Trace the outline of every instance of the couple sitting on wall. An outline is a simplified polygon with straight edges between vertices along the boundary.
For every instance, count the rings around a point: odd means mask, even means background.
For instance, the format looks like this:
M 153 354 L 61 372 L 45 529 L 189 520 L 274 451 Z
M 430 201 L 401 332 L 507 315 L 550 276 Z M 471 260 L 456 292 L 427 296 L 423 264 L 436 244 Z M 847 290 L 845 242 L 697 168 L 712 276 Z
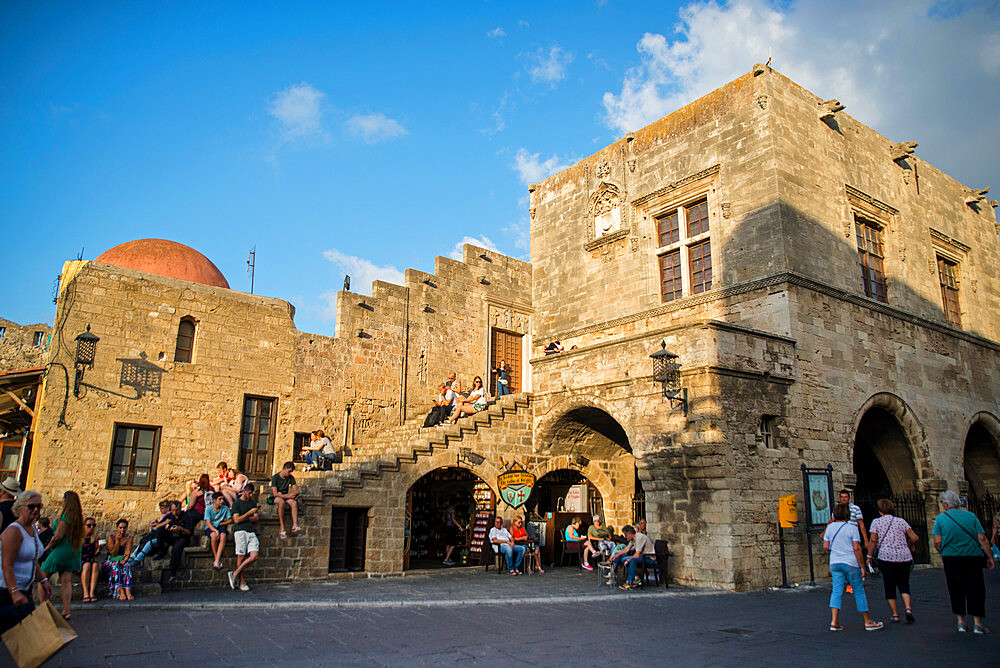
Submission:
M 473 381 L 473 386 L 468 394 L 462 394 L 461 385 L 453 371 L 447 381 L 438 387 L 438 397 L 434 402 L 434 406 L 423 423 L 423 427 L 437 426 L 441 424 L 454 424 L 462 414 L 470 415 L 486 409 L 489 399 L 481 377 L 477 375 Z

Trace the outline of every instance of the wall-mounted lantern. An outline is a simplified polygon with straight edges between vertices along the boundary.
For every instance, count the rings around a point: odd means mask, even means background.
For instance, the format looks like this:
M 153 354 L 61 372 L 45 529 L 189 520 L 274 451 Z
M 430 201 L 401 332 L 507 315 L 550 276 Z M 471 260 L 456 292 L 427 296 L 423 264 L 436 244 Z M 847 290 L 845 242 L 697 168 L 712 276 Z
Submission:
M 687 394 L 687 389 L 681 387 L 680 376 L 680 366 L 677 355 L 666 350 L 666 344 L 664 339 L 661 343 L 661 349 L 650 355 L 653 361 L 653 381 L 662 385 L 663 397 L 669 399 L 672 408 L 682 407 L 685 417 L 688 409 Z
M 80 388 L 83 384 L 84 369 L 93 369 L 96 356 L 96 345 L 100 338 L 90 332 L 90 325 L 88 324 L 85 332 L 78 335 L 75 339 L 77 343 L 77 349 L 74 363 L 75 371 L 74 388 L 73 392 L 75 397 L 79 398 L 80 394 Z
M 464 462 L 474 467 L 478 466 L 485 462 L 485 458 L 477 453 L 473 452 L 470 447 L 459 447 L 458 463 Z

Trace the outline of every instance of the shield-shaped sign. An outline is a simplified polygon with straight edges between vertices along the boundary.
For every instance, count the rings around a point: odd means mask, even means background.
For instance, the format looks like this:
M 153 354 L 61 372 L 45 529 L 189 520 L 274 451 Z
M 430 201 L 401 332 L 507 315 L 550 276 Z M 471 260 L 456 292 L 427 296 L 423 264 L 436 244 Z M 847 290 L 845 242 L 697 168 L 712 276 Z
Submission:
M 517 508 L 524 504 L 528 500 L 537 478 L 521 465 L 515 463 L 497 477 L 497 484 L 500 496 L 510 507 Z

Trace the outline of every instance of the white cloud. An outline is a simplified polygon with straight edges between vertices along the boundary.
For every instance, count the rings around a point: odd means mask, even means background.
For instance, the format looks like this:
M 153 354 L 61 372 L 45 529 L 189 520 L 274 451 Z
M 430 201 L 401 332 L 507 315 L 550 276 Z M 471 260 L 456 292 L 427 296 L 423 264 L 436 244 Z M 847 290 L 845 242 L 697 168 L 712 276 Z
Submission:
M 536 63 L 527 70 L 533 82 L 547 83 L 553 86 L 566 77 L 566 68 L 573 60 L 573 54 L 563 50 L 559 45 L 553 45 L 546 54 L 543 49 L 527 56 Z
M 527 149 L 521 148 L 516 153 L 514 163 L 512 167 L 518 174 L 523 184 L 537 183 L 551 175 L 568 167 L 576 161 L 569 161 L 563 162 L 556 154 L 544 161 L 540 161 L 538 153 L 531 154 Z
M 497 247 L 492 240 L 485 236 L 478 238 L 466 236 L 458 242 L 449 254 L 450 258 L 460 261 L 463 259 L 463 244 L 469 244 L 497 252 L 501 252 Z
M 501 38 L 506 37 L 506 33 L 501 26 L 491 30 L 486 33 L 488 37 L 493 38 L 497 38 L 497 39 Z
M 409 133 L 398 121 L 388 117 L 381 113 L 371 113 L 373 114 L 356 115 L 348 119 L 345 123 L 348 130 L 352 135 L 357 136 L 367 143 L 372 144 L 392 139 Z
M 269 114 L 279 121 L 283 136 L 288 140 L 309 139 L 327 140 L 329 138 L 322 128 L 323 100 L 325 94 L 305 82 L 290 86 L 273 95 L 268 107 Z
M 767 61 L 769 48 L 773 49 L 773 67 L 824 99 L 835 98 L 847 106 L 847 113 L 892 139 L 920 141 L 919 154 L 957 178 L 978 172 L 1000 183 L 1000 173 L 990 152 L 1000 143 L 1000 117 L 995 111 L 1000 104 L 1000 32 L 986 2 L 956 5 L 943 15 L 936 0 L 843 0 L 839 2 L 803 1 L 784 4 L 763 0 L 735 0 L 727 3 L 693 2 L 680 9 L 679 22 L 660 33 L 645 33 L 637 45 L 640 63 L 625 74 L 620 92 L 603 95 L 607 126 L 622 134 L 639 128 L 675 110 L 750 70 L 752 63 Z
M 371 294 L 372 282 L 376 280 L 402 285 L 404 281 L 404 273 L 392 265 L 378 266 L 367 259 L 345 254 L 336 249 L 330 249 L 323 253 L 324 257 L 335 266 L 351 277 L 351 291 L 366 294 Z M 335 316 L 336 302 L 336 291 L 326 293 L 321 297 L 328 303 L 323 315 L 327 317 Z

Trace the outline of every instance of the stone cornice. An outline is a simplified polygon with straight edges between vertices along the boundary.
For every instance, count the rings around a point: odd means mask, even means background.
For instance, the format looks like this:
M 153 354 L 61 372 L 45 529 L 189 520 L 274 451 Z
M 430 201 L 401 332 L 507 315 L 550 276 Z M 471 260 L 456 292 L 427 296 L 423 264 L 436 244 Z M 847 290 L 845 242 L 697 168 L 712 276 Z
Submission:
M 845 189 L 849 198 L 855 198 L 864 202 L 875 208 L 891 215 L 896 215 L 899 213 L 897 209 L 849 185 L 845 184 Z
M 678 180 L 650 193 L 632 200 L 631 204 L 637 207 L 642 205 L 651 200 L 655 199 L 696 181 L 715 175 L 720 171 L 720 165 L 716 164 L 706 169 Z
M 628 235 L 628 231 L 623 229 L 610 234 L 591 240 L 584 245 L 584 250 L 589 252 L 603 245 L 611 243 L 618 240 L 625 239 Z
M 920 326 L 1000 352 L 1000 344 L 991 340 L 903 310 L 883 303 L 877 302 L 861 295 L 848 292 L 795 272 L 781 272 L 772 275 L 723 288 L 712 290 L 695 296 L 679 299 L 654 308 L 572 330 L 550 334 L 548 338 L 563 340 L 609 329 L 649 318 L 654 318 L 698 305 L 784 284 L 801 287 Z M 655 331 L 663 333 L 674 331 L 683 326 L 675 326 Z M 624 338 L 595 345 L 619 343 L 628 339 Z M 649 333 L 637 336 L 642 339 L 655 334 Z M 731 323 L 724 324 L 729 327 L 740 327 Z M 561 356 L 570 353 L 566 350 Z M 545 358 L 536 358 L 541 362 Z

